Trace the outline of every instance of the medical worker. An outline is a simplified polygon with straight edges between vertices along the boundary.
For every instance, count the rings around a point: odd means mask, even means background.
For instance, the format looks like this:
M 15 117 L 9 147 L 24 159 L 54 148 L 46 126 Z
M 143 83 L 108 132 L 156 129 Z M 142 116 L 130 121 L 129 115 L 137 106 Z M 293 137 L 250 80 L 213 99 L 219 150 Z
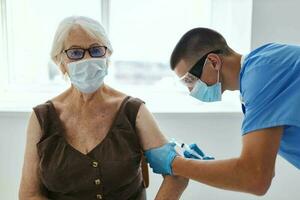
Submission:
M 275 174 L 274 172 L 277 153 L 296 168 L 300 169 L 300 46 L 272 43 L 263 45 L 246 55 L 241 55 L 230 48 L 222 35 L 213 30 L 205 28 L 196 28 L 187 32 L 180 40 L 173 51 L 170 63 L 172 69 L 189 90 L 192 97 L 204 102 L 212 102 L 221 101 L 223 92 L 227 90 L 239 90 L 244 118 L 242 125 L 242 150 L 239 157 L 222 160 L 202 160 L 185 158 L 178 155 L 174 149 L 175 143 L 169 143 L 161 147 L 148 150 L 145 154 L 154 172 L 162 174 L 177 175 L 192 179 L 208 185 L 223 189 L 250 193 L 263 196 L 267 191 Z M 226 130 L 219 134 L 227 134 Z

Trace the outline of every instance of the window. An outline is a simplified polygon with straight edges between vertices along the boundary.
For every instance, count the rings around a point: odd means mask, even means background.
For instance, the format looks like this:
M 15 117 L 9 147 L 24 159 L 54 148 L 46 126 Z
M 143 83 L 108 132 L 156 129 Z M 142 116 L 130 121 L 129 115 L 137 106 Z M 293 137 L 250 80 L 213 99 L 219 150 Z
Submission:
M 43 84 L 55 81 L 58 77 L 53 77 L 53 72 L 52 63 L 50 62 L 49 53 L 56 28 L 61 20 L 67 16 L 72 15 L 86 15 L 101 21 L 101 1 L 97 0 L 89 0 L 89 4 L 81 0 L 66 0 L 62 1 L 58 0 L 45 1 L 35 0 L 11 0 L 6 1 L 7 39 L 8 62 L 9 68 L 8 75 L 10 84 L 23 85 L 31 86 L 36 83 Z
M 110 35 L 115 51 L 112 60 L 114 60 L 114 69 L 117 76 L 115 80 L 123 85 L 131 84 L 143 86 L 152 86 L 157 83 L 161 87 L 169 81 L 163 81 L 170 78 L 173 74 L 169 66 L 169 58 L 173 49 L 180 37 L 188 30 L 194 27 L 201 26 L 206 26 L 210 24 L 209 12 L 206 8 L 204 1 L 194 0 L 187 1 L 190 3 L 184 3 L 180 0 L 154 0 L 150 1 L 131 0 L 127 1 L 111 1 L 110 30 Z
M 22 94 L 47 94 L 45 98 L 50 97 L 67 87 L 67 86 L 56 66 L 50 60 L 49 54 L 53 37 L 59 22 L 64 18 L 71 15 L 85 15 L 102 22 L 106 27 L 115 52 L 111 59 L 111 64 L 106 82 L 120 90 L 145 99 L 148 103 L 157 99 L 189 101 L 193 104 L 196 102 L 187 96 L 181 97 L 187 92 L 173 79 L 174 75 L 169 66 L 169 58 L 172 51 L 181 36 L 190 29 L 198 26 L 214 28 L 222 33 L 234 49 L 244 53 L 250 51 L 251 14 L 252 0 L 243 1 L 235 0 L 190 0 L 186 1 L 178 0 L 153 0 L 149 1 L 131 0 L 91 0 L 87 1 L 77 0 L 47 0 L 43 1 L 37 0 L 1 0 L 1 31 L 2 35 L 0 42 L 2 52 L 1 71 L 2 91 L 7 90 L 16 100 Z M 237 106 L 236 94 L 229 93 L 225 99 Z M 226 102 L 220 106 L 227 106 Z

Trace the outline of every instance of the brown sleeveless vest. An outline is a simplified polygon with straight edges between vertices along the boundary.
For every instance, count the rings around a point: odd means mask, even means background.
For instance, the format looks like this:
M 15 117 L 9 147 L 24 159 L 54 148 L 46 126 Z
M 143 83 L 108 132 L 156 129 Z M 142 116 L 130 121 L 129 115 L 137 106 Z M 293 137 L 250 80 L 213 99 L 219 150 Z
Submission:
M 90 200 L 94 199 L 117 200 L 146 200 L 145 183 L 144 185 L 141 167 L 141 159 L 142 155 L 141 148 L 135 129 L 136 116 L 140 106 L 143 102 L 136 98 L 126 97 L 122 103 L 109 132 L 102 142 L 100 143 L 86 155 L 78 151 L 67 143 L 63 135 L 64 129 L 53 104 L 49 101 L 33 108 L 41 126 L 42 136 L 37 145 L 38 153 L 40 160 L 39 171 L 42 184 L 41 188 L 46 197 L 55 200 Z

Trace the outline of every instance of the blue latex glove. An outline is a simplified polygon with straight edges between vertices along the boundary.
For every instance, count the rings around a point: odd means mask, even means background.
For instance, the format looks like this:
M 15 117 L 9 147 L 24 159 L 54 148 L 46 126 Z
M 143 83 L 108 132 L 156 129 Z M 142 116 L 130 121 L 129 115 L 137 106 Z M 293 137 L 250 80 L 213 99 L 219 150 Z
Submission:
M 184 151 L 184 157 L 187 158 L 197 159 L 206 160 L 212 160 L 215 158 L 210 156 L 205 155 L 203 151 L 199 148 L 197 144 L 194 143 L 189 145 L 189 148 L 194 151 L 193 153 L 187 150 Z M 197 155 L 197 156 L 193 154 L 196 153 Z
M 166 175 L 173 175 L 171 166 L 173 161 L 177 155 L 177 154 L 174 148 L 176 145 L 175 143 L 171 142 L 166 144 L 161 147 L 157 148 L 155 148 L 145 151 L 145 155 L 150 166 L 153 170 L 154 174 L 155 173 Z

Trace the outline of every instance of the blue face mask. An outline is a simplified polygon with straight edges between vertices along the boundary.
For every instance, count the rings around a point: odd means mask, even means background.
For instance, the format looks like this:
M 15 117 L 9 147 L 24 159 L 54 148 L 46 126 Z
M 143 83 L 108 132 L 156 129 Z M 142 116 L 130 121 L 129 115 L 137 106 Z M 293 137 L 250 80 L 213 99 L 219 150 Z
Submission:
M 93 58 L 91 59 L 87 59 L 74 62 L 68 64 L 69 74 L 70 80 L 73 85 L 80 91 L 84 93 L 92 93 L 96 91 L 103 84 L 104 78 L 107 74 L 107 68 L 106 59 L 100 58 Z
M 207 84 L 206 84 L 199 79 L 196 83 L 191 92 L 190 95 L 195 98 L 201 101 L 206 102 L 212 102 L 221 101 L 222 95 L 221 83 L 219 81 L 219 71 L 218 73 L 218 78 L 217 83 L 211 86 L 207 86 Z

